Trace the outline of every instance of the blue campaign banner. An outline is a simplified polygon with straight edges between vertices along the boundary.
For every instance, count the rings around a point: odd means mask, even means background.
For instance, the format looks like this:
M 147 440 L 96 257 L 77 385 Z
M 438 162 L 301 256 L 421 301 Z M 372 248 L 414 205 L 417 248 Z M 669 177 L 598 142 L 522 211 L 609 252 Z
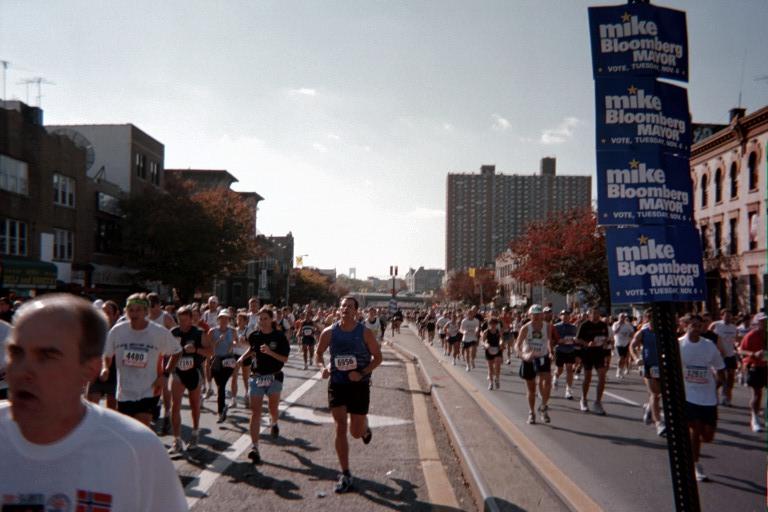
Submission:
M 688 67 L 689 55 L 687 39 L 686 14 L 682 11 L 637 2 L 624 5 L 588 8 L 592 50 L 593 72 L 595 77 L 609 76 L 642 75 L 688 81 Z
M 705 277 L 703 269 L 701 243 L 699 232 L 692 224 L 676 226 L 648 226 L 606 230 L 606 242 L 612 303 L 646 303 L 656 301 L 699 301 L 705 299 Z
M 690 151 L 690 142 L 691 124 L 688 104 L 687 91 L 683 88 L 649 78 L 628 77 L 624 78 L 602 78 L 596 81 L 596 146 L 598 151 L 611 150 L 631 150 L 648 149 L 660 147 L 664 150 L 688 158 Z
M 692 192 L 692 184 L 690 176 L 689 160 L 657 150 L 643 150 L 641 151 L 605 151 L 597 153 L 597 174 L 598 224 L 605 225 L 689 224 L 693 221 Z

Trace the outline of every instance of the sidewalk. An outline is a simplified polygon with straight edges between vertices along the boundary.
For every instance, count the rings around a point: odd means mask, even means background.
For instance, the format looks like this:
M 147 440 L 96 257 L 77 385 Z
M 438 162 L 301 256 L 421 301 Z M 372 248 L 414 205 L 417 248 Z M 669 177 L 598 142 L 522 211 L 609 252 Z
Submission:
M 423 373 L 432 386 L 432 395 L 447 426 L 456 450 L 460 457 L 480 510 L 497 511 L 518 511 L 522 510 L 561 511 L 571 510 L 555 493 L 523 456 L 519 447 L 512 443 L 507 435 L 500 430 L 499 423 L 491 418 L 487 404 L 473 387 L 469 390 L 454 378 L 455 367 L 446 367 L 408 326 L 403 326 L 400 334 L 394 337 L 394 346 L 418 358 Z

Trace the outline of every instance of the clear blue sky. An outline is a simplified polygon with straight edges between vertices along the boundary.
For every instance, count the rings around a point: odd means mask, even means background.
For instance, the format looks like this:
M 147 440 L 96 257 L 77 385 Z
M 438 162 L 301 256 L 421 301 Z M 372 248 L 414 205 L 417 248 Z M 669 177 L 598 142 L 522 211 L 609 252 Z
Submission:
M 8 97 L 27 98 L 19 80 L 38 75 L 56 83 L 42 88 L 46 123 L 133 123 L 166 145 L 166 168 L 225 168 L 239 178 L 238 190 L 253 190 L 265 197 L 259 212 L 259 231 L 269 234 L 294 233 L 297 254 L 309 254 L 304 264 L 347 270 L 356 266 L 358 277 L 387 274 L 389 265 L 439 267 L 444 266 L 445 198 L 446 172 L 476 172 L 482 164 L 496 164 L 498 172 L 534 173 L 542 156 L 557 156 L 560 174 L 594 173 L 594 103 L 586 7 L 620 3 L 573 0 L 427 1 L 141 1 L 130 2 L 2 0 L 0 4 L 0 59 L 9 60 Z M 768 104 L 768 82 L 754 79 L 768 75 L 768 2 L 764 0 L 672 0 L 655 3 L 687 11 L 691 59 L 690 104 L 695 122 L 727 122 L 727 111 L 736 105 L 743 73 L 743 106 L 751 111 Z

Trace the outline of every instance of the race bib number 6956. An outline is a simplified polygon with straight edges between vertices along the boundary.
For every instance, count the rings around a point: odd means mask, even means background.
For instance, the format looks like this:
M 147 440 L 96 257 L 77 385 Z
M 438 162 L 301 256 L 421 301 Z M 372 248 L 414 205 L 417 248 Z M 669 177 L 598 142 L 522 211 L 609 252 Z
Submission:
M 351 371 L 357 369 L 357 360 L 355 356 L 351 355 L 339 355 L 334 358 L 334 364 L 337 370 L 342 371 Z

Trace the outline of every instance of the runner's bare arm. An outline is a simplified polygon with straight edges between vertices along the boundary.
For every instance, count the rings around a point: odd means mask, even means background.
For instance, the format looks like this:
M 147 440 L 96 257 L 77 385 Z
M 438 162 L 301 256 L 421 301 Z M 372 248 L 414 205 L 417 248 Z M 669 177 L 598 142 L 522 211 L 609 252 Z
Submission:
M 318 367 L 323 368 L 323 378 L 327 378 L 326 373 L 329 371 L 324 362 L 324 354 L 330 344 L 332 327 L 328 327 L 324 329 L 319 338 L 318 345 L 316 349 L 315 356 L 315 361 Z

